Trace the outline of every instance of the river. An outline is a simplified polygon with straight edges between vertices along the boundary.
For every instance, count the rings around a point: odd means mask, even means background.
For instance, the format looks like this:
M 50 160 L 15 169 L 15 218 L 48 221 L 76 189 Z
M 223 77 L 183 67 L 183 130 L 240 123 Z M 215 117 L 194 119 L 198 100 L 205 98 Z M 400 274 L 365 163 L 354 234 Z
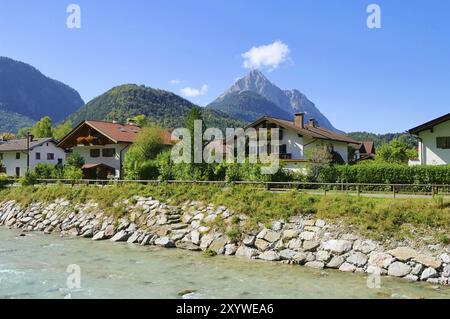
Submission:
M 368 281 L 366 274 L 347 274 L 332 270 L 316 270 L 303 267 L 248 260 L 225 256 L 205 257 L 200 253 L 181 250 L 132 245 L 124 243 L 100 242 L 77 238 L 62 238 L 55 235 L 46 235 L 39 233 L 28 233 L 20 237 L 21 231 L 0 228 L 0 298 L 178 298 L 191 291 L 191 297 L 210 298 L 450 298 L 450 288 L 437 288 L 425 283 L 411 283 L 398 279 L 382 277 L 378 288 L 374 288 L 376 281 Z

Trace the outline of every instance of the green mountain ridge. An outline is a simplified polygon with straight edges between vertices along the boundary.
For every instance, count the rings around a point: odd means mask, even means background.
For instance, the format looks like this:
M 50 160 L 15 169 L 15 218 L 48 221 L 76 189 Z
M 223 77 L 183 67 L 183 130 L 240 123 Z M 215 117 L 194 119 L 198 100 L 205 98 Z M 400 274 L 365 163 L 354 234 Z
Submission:
M 125 84 L 113 88 L 92 100 L 68 117 L 75 125 L 84 120 L 103 120 L 124 122 L 129 118 L 142 114 L 167 129 L 173 129 L 185 126 L 185 119 L 188 114 L 196 105 L 181 97 L 171 92 L 133 84 Z M 216 127 L 223 130 L 227 127 L 243 127 L 246 123 L 236 119 L 219 111 L 205 108 L 201 108 L 204 120 L 208 127 Z

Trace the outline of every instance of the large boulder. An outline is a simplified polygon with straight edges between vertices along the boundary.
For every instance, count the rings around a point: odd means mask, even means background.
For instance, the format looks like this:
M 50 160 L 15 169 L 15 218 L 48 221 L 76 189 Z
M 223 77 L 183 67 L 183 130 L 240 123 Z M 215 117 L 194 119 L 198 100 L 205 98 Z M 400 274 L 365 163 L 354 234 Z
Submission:
M 120 242 L 125 241 L 129 238 L 129 234 L 124 230 L 121 230 L 113 236 L 110 240 L 114 242 Z
M 328 268 L 332 268 L 337 269 L 343 264 L 345 260 L 343 256 L 335 256 L 327 263 L 326 267 Z
M 320 246 L 320 242 L 319 241 L 309 240 L 305 240 L 303 243 L 303 250 L 306 251 L 314 251 Z
M 381 268 L 385 268 L 387 269 L 391 263 L 395 260 L 392 256 L 386 253 L 382 252 L 371 252 L 369 256 L 368 264 L 372 266 L 376 266 Z
M 259 255 L 258 258 L 263 260 L 270 261 L 276 261 L 280 260 L 280 254 L 274 251 L 266 251 Z
M 365 254 L 368 254 L 375 250 L 377 248 L 377 244 L 370 240 L 356 240 L 353 245 L 353 250 L 361 252 Z
M 422 273 L 420 277 L 420 280 L 425 281 L 431 278 L 435 278 L 439 276 L 438 275 L 437 271 L 433 268 L 429 267 L 430 268 L 426 268 Z
M 329 240 L 325 242 L 322 245 L 325 250 L 328 250 L 334 253 L 341 254 L 350 251 L 352 248 L 352 242 L 348 240 Z
M 250 259 L 258 255 L 258 251 L 256 249 L 248 247 L 244 245 L 238 248 L 235 254 L 236 256 L 248 258 Z
M 363 253 L 358 251 L 356 252 L 352 252 L 347 259 L 347 263 L 348 262 L 358 267 L 362 267 L 365 266 L 368 260 L 368 257 Z
M 324 264 L 323 262 L 317 261 L 310 261 L 312 262 L 308 262 L 304 265 L 307 267 L 318 269 L 323 269 L 325 265 Z
M 404 263 L 398 261 L 391 264 L 388 269 L 388 275 L 391 276 L 399 277 L 403 277 L 407 275 L 412 271 L 411 267 Z

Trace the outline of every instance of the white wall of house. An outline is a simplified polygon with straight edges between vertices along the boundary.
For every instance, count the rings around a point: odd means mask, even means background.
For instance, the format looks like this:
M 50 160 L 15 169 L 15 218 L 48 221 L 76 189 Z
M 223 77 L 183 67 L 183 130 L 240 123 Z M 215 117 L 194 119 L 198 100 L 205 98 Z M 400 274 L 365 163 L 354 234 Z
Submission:
M 77 146 L 73 148 L 73 152 L 77 153 L 83 157 L 86 164 L 104 164 L 115 169 L 115 177 L 118 178 L 120 177 L 120 153 L 122 150 L 122 162 L 129 147 L 130 144 L 120 143 L 118 144 L 110 144 L 102 146 Z M 111 149 L 112 147 L 115 151 L 113 157 L 104 157 L 102 149 Z M 92 157 L 90 151 L 94 149 L 100 150 L 100 154 L 99 157 Z
M 65 151 L 59 148 L 52 142 L 49 142 L 33 148 L 30 152 L 30 169 L 33 170 L 38 163 L 50 164 L 57 165 L 59 159 L 64 166 L 66 156 Z M 27 169 L 27 151 L 10 151 L 6 152 L 0 152 L 0 160 L 2 164 L 6 169 L 6 174 L 9 176 L 16 176 L 16 168 L 19 168 L 19 176 L 24 176 Z M 47 154 L 53 154 L 53 159 L 48 159 Z M 17 152 L 21 158 L 17 159 L 16 157 Z M 41 154 L 40 155 L 40 159 L 37 159 L 37 153 Z
M 450 149 L 443 149 L 437 148 L 437 137 L 450 137 L 450 121 L 448 121 L 434 126 L 433 131 L 429 130 L 426 130 L 419 133 L 419 136 L 421 140 L 419 143 L 419 160 L 422 165 L 441 165 L 450 164 Z

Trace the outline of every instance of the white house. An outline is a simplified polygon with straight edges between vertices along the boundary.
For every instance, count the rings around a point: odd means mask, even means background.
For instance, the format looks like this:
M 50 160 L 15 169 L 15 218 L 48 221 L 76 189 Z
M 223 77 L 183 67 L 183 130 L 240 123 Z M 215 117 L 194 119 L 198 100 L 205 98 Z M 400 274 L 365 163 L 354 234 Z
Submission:
M 82 167 L 85 179 L 93 179 L 122 178 L 123 174 L 122 166 L 125 155 L 129 148 L 135 140 L 141 129 L 136 125 L 102 121 L 87 120 L 82 122 L 60 141 L 58 146 L 72 152 L 77 153 L 84 158 L 86 164 Z M 163 131 L 164 135 L 164 144 L 171 145 L 171 136 L 169 132 Z
M 246 127 L 252 127 L 256 129 L 261 128 L 280 128 L 280 158 L 284 163 L 285 169 L 297 170 L 301 170 L 309 160 L 308 155 L 308 151 L 318 147 L 327 148 L 331 153 L 333 157 L 333 161 L 341 164 L 348 163 L 350 159 L 349 150 L 351 147 L 353 149 L 361 144 L 361 142 L 356 141 L 343 135 L 318 126 L 315 120 L 311 120 L 304 124 L 304 113 L 296 113 L 293 122 L 289 121 L 265 116 Z
M 420 125 L 409 130 L 409 133 L 417 136 L 419 141 L 418 150 L 419 156 L 418 163 L 422 165 L 443 165 L 450 164 L 450 113 Z
M 28 169 L 33 170 L 38 163 L 51 164 L 55 165 L 58 164 L 64 165 L 66 155 L 63 149 L 56 146 L 57 142 L 51 138 L 38 138 L 30 141 L 29 146 L 26 139 L 16 139 L 4 141 L 0 141 L 0 162 L 1 170 L 9 176 L 19 177 L 24 175 Z

